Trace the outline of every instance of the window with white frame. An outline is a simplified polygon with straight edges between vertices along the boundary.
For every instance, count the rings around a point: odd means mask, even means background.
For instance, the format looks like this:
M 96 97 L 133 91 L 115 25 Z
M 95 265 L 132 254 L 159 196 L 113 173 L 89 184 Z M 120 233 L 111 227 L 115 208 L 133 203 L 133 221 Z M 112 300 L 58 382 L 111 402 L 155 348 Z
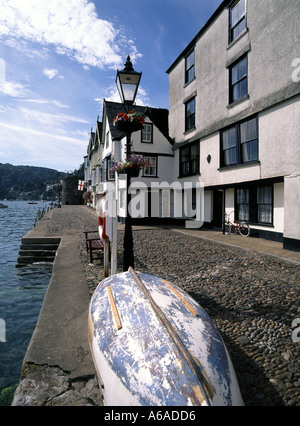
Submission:
M 236 202 L 235 219 L 252 223 L 264 225 L 272 225 L 273 221 L 273 211 L 274 207 L 273 194 L 273 185 L 262 185 L 256 186 L 252 186 L 244 187 L 236 189 Z
M 115 162 L 110 159 L 109 158 L 108 163 L 107 176 L 107 180 L 115 180 L 115 172 L 112 168 L 114 167 L 115 163 Z
M 142 132 L 141 131 L 142 137 L 141 142 L 144 143 L 153 143 L 153 124 L 149 123 L 145 123 L 143 127 Z
M 247 223 L 250 219 L 250 215 L 249 217 L 250 211 L 250 204 L 249 206 L 250 200 L 250 193 L 249 188 L 242 188 L 237 190 L 236 196 L 237 200 L 237 214 L 238 220 L 243 221 L 247 221 Z
M 258 188 L 257 195 L 257 204 L 258 208 L 257 213 L 257 218 L 259 223 L 264 223 L 268 224 L 272 223 L 273 209 L 273 187 L 271 186 L 263 186 Z
M 102 171 L 101 176 L 102 174 L 101 181 L 101 182 L 112 181 L 110 180 L 115 180 L 115 171 L 111 169 L 115 164 L 115 162 L 111 160 L 111 157 L 108 157 L 103 160 L 101 169 Z
M 157 177 L 157 157 L 153 156 L 144 156 L 144 159 L 148 161 L 150 165 L 149 167 L 145 167 L 144 170 L 144 176 L 147 177 Z

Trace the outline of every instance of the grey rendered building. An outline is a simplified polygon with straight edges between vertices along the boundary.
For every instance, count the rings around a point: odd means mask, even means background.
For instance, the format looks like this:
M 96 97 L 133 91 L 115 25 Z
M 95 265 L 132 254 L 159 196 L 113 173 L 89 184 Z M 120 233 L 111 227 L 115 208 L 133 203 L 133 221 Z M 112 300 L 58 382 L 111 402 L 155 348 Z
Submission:
M 299 0 L 225 0 L 167 71 L 169 78 L 169 135 L 175 142 L 173 148 L 175 155 L 174 180 L 179 179 L 182 183 L 186 181 L 203 182 L 205 189 L 204 221 L 207 225 L 221 227 L 224 219 L 224 214 L 231 214 L 231 220 L 245 220 L 251 225 L 252 235 L 283 241 L 285 248 L 300 250 L 300 71 L 300 31 L 299 27 L 300 13 Z

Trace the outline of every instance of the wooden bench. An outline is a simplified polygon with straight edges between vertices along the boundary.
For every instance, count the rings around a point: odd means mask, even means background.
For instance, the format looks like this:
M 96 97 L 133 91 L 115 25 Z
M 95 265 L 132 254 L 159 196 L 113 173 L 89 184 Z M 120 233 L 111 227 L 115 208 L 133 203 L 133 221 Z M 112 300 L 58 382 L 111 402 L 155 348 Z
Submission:
M 104 244 L 100 237 L 99 237 L 98 231 L 85 231 L 86 245 L 87 252 L 89 253 L 90 259 L 90 263 L 94 263 L 93 262 L 94 259 L 99 259 L 99 257 L 97 258 L 93 255 L 94 250 L 95 251 L 103 251 L 104 249 Z M 98 236 L 93 238 L 90 237 L 89 234 L 97 234 Z

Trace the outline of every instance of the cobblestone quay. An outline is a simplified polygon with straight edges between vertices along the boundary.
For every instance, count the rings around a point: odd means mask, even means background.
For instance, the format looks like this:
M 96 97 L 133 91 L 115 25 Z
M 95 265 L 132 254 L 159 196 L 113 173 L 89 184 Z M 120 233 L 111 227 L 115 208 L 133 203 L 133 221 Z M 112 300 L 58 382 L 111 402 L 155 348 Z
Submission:
M 300 271 L 300 264 L 286 261 L 279 258 L 186 235 L 168 229 L 134 227 L 135 270 L 153 274 L 170 281 L 181 287 L 197 300 L 209 314 L 222 335 L 235 367 L 245 404 L 249 406 L 300 406 L 300 343 L 293 341 L 298 331 L 292 325 L 300 315 L 299 299 L 300 291 L 299 281 Z M 28 385 L 19 390 L 19 405 L 23 405 L 22 399 L 26 394 L 32 392 L 36 403 L 28 405 L 101 405 L 93 376 L 84 381 L 74 382 L 60 369 L 41 366 L 30 382 L 33 389 Z M 90 264 L 85 248 L 83 231 L 97 228 L 97 219 L 94 211 L 85 207 L 65 206 L 62 210 L 45 219 L 47 223 L 45 234 L 50 235 L 78 235 L 80 248 L 80 260 L 83 266 L 88 287 L 91 295 L 98 284 L 103 278 L 103 260 Z M 118 230 L 118 265 L 122 272 L 123 229 Z M 44 394 L 37 395 L 38 384 L 42 380 Z M 258 250 L 261 243 L 258 239 L 255 244 Z

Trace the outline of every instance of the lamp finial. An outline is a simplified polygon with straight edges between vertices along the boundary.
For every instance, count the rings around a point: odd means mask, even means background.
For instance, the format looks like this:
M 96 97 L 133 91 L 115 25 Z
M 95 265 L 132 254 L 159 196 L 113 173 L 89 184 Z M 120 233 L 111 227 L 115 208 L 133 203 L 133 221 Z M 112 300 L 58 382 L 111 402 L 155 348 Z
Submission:
M 127 71 L 134 71 L 134 69 L 131 61 L 130 58 L 129 54 L 128 53 L 127 60 L 124 64 L 124 70 Z

